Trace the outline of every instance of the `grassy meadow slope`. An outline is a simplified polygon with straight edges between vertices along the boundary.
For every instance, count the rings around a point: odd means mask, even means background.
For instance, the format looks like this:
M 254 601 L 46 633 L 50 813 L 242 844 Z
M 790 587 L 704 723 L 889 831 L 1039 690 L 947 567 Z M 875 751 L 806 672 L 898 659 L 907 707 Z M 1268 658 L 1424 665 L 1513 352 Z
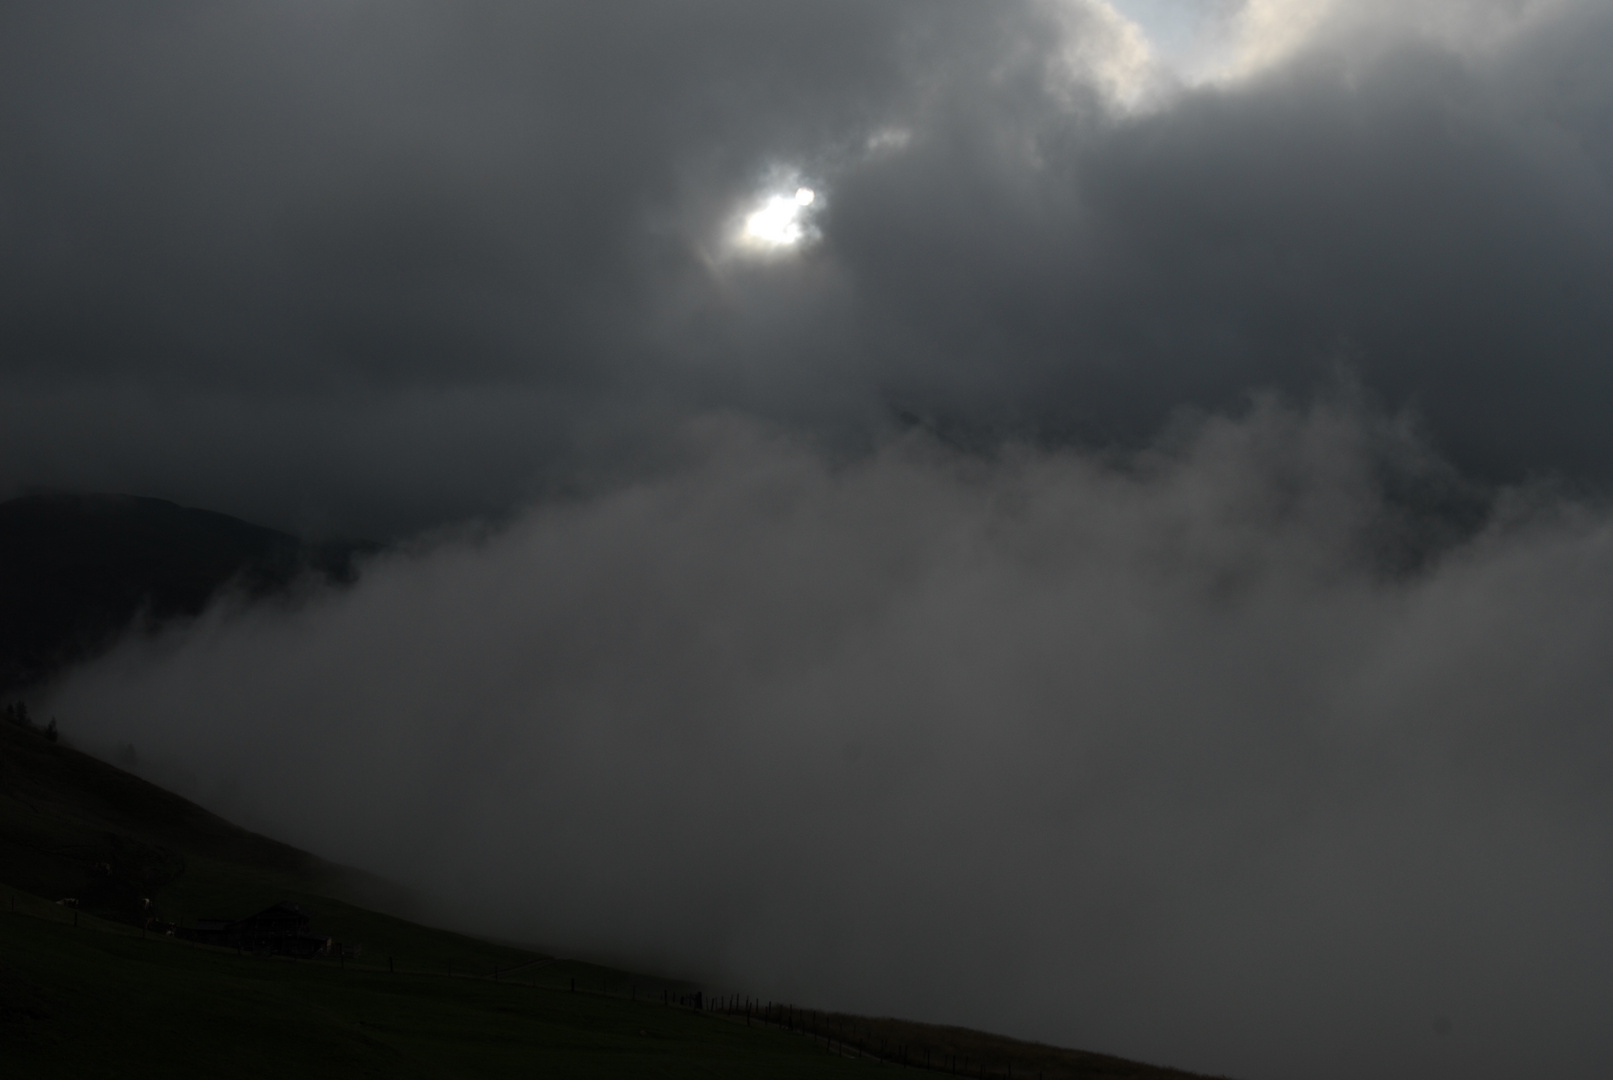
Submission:
M 9 723 L 0 723 L 0 883 L 46 899 L 75 898 L 81 913 L 137 927 L 149 917 L 186 926 L 199 917 L 240 918 L 284 899 L 299 903 L 312 913 L 314 931 L 364 946 L 366 958 L 393 956 L 394 963 L 424 970 L 488 972 L 534 961 L 537 953 L 425 927 L 364 906 L 395 891 L 375 879 L 233 825 L 182 798 L 104 762 Z M 607 969 L 588 967 L 586 977 L 596 982 L 608 978 Z
M 56 906 L 25 897 L 18 910 L 0 914 L 0 1073 L 17 1077 L 264 1076 L 492 1077 L 545 1075 L 575 1077 L 828 1077 L 868 1073 L 877 1066 L 826 1052 L 814 1043 L 758 1026 L 749 1028 L 706 1012 L 516 981 L 389 972 L 383 967 L 256 958 L 162 938 L 141 939 L 138 931 L 82 916 L 78 927 Z
M 143 780 L 14 723 L 0 722 L 0 1067 L 0 1076 L 433 1076 L 814 1077 L 866 1072 L 901 1062 L 976 1075 L 1075 1080 L 1185 1080 L 1190 1074 L 956 1028 L 791 1009 L 698 1011 L 676 1004 L 694 986 L 426 927 L 367 906 L 387 893 L 386 884 L 241 828 Z M 364 947 L 359 960 L 295 960 L 252 956 L 186 942 L 160 933 L 162 924 L 245 916 L 285 899 L 309 911 L 315 932 Z

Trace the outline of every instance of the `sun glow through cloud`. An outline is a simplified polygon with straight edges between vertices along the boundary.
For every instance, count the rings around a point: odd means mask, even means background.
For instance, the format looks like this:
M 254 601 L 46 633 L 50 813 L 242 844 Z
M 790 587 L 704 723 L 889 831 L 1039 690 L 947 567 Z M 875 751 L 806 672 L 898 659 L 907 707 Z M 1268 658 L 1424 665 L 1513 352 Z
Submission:
M 793 247 L 811 238 L 814 232 L 808 219 L 809 210 L 817 201 L 816 192 L 810 188 L 800 187 L 791 194 L 779 194 L 771 196 L 758 208 L 745 217 L 743 237 L 750 245 L 766 248 L 782 248 Z

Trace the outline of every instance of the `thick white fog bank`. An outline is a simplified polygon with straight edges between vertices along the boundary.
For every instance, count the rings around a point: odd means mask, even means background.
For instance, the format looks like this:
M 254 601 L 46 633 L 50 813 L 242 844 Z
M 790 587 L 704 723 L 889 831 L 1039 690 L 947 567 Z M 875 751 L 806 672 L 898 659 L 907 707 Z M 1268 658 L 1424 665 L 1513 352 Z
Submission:
M 50 704 L 70 736 L 94 748 L 133 742 L 150 775 L 260 829 L 415 886 L 467 926 L 694 974 L 771 997 L 962 1023 L 1246 1078 L 1593 1076 L 1613 1072 L 1613 891 L 1608 856 L 1613 806 L 1613 517 L 1521 492 L 1500 497 L 1490 525 L 1461 540 L 1429 506 L 1460 503 L 1460 485 L 1397 424 L 1342 406 L 1296 412 L 1267 403 L 1239 418 L 1192 421 L 1150 453 L 1122 458 L 1022 450 L 983 463 L 916 435 L 849 466 L 752 429 L 715 423 L 696 433 L 698 463 L 675 475 L 575 505 L 534 510 L 504 530 L 381 561 L 356 588 L 289 611 L 217 612 L 182 635 L 126 648 L 70 681 Z

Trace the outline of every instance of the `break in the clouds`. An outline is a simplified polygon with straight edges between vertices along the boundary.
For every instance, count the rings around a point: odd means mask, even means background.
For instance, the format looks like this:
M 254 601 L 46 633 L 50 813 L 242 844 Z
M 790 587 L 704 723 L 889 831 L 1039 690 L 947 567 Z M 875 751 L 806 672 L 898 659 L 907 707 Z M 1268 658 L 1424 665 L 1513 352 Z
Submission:
M 678 972 L 765 996 L 984 1027 L 1247 1079 L 1602 1077 L 1613 1067 L 1613 936 L 1609 936 L 1613 670 L 1613 517 L 1524 489 L 1498 493 L 1485 528 L 1455 532 L 1426 508 L 1471 496 L 1406 426 L 1342 405 L 1296 412 L 1266 401 L 1239 417 L 1183 422 L 1166 442 L 1130 457 L 1014 448 L 987 462 L 914 434 L 838 466 L 783 436 L 722 424 L 690 432 L 689 467 L 604 497 L 534 511 L 494 535 L 472 535 L 373 564 L 357 586 L 290 611 L 221 609 L 187 632 L 126 649 L 69 681 L 48 705 L 70 737 L 104 750 L 132 742 L 148 775 L 273 834 L 408 883 L 463 926 Z
M 1601 483 L 1613 468 L 1607 413 L 1613 238 L 1610 170 L 1613 12 L 1592 0 L 1348 3 L 1319 0 L 1102 0 L 423 4 L 295 2 L 7 5 L 0 26 L 0 482 L 143 491 L 288 526 L 390 535 L 636 475 L 687 417 L 716 409 L 752 414 L 856 454 L 913 417 L 984 442 L 1024 436 L 1067 445 L 1142 445 L 1179 404 L 1226 407 L 1253 385 L 1302 392 L 1343 362 L 1394 408 L 1411 404 L 1458 463 L 1500 478 L 1555 471 Z M 798 190 L 814 192 L 810 213 L 787 214 Z

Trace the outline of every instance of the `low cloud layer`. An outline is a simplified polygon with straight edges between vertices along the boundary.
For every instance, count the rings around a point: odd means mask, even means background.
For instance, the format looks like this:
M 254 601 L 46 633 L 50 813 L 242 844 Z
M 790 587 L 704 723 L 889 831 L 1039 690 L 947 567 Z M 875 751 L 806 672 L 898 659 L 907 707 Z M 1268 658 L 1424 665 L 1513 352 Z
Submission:
M 973 1025 L 1247 1078 L 1605 1076 L 1612 1067 L 1613 941 L 1609 936 L 1613 669 L 1613 517 L 1524 488 L 1475 495 L 1405 424 L 1344 403 L 1297 411 L 1264 399 L 1238 415 L 1179 420 L 1154 447 L 1124 456 L 1009 448 L 986 460 L 914 434 L 838 464 L 783 433 L 727 419 L 684 430 L 685 469 L 608 494 L 533 510 L 500 532 L 455 537 L 372 565 L 359 585 L 291 611 L 224 610 L 154 645 L 133 643 L 65 685 L 51 704 L 70 737 L 97 748 L 133 741 L 149 774 L 273 834 L 407 882 L 465 925 L 705 977 L 767 996 Z
M 1612 10 L 1595 0 L 1426 0 L 1404 3 L 1039 0 L 466 4 L 314 0 L 222 6 L 158 2 L 8 5 L 0 25 L 0 492 L 40 483 L 163 496 L 290 528 L 391 537 L 641 472 L 692 415 L 735 410 L 857 452 L 915 418 L 981 439 L 1034 438 L 1054 445 L 1143 446 L 1180 405 L 1227 408 L 1255 385 L 1303 394 L 1343 361 L 1392 407 L 1416 407 L 1445 451 L 1465 467 L 1504 480 L 1555 472 L 1603 485 L 1613 473 L 1608 366 L 1613 246 Z M 813 245 L 774 258 L 735 250 L 734 237 L 747 212 L 799 184 L 814 189 Z

